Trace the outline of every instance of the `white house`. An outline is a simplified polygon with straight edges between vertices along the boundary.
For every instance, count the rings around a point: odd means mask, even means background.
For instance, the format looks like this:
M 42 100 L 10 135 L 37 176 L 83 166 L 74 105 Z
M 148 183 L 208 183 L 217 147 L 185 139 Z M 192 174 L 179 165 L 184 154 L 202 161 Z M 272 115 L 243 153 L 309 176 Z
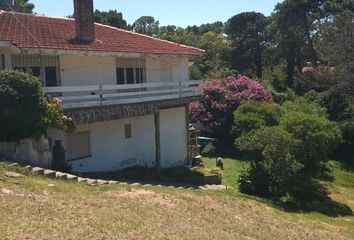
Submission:
M 61 98 L 63 102 L 62 107 L 67 115 L 72 117 L 78 129 L 70 135 L 58 130 L 49 130 L 48 135 L 52 141 L 61 140 L 66 151 L 66 160 L 71 163 L 74 171 L 81 172 L 89 172 L 110 171 L 138 165 L 152 167 L 157 165 L 164 168 L 186 164 L 188 157 L 188 104 L 200 96 L 198 89 L 199 81 L 188 81 L 188 66 L 203 50 L 99 24 L 93 22 L 93 0 L 74 0 L 75 19 L 60 18 L 6 11 L 0 11 L 0 69 L 10 68 L 31 73 L 42 78 L 44 90 L 49 94 Z

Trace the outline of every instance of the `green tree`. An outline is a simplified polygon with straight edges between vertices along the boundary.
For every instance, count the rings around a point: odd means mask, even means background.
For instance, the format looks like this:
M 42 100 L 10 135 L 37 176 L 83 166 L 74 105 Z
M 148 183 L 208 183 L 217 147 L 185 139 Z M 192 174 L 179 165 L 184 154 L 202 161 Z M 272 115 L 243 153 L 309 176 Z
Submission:
M 144 34 L 152 36 L 157 36 L 159 31 L 159 21 L 156 21 L 154 17 L 150 16 L 142 16 L 136 20 L 132 26 L 132 30 L 135 32 Z
M 266 29 L 268 24 L 268 20 L 263 14 L 254 12 L 245 12 L 234 16 L 227 21 L 226 28 L 226 32 L 230 37 L 233 41 L 235 48 L 232 55 L 232 65 L 239 71 L 241 71 L 241 73 L 251 75 L 254 71 L 258 77 L 262 79 L 262 70 L 263 66 L 262 62 L 262 55 L 264 48 L 266 40 Z
M 117 10 L 109 10 L 108 12 L 106 11 L 95 10 L 94 15 L 94 21 L 98 23 L 102 23 L 103 24 L 108 25 L 119 28 L 126 29 L 127 29 L 127 24 L 126 20 L 123 19 L 123 16 L 121 12 L 117 12 Z
M 29 2 L 29 0 L 15 0 L 15 6 L 21 8 L 18 10 L 30 13 L 32 13 L 34 8 L 35 8 L 35 5 L 34 4 Z

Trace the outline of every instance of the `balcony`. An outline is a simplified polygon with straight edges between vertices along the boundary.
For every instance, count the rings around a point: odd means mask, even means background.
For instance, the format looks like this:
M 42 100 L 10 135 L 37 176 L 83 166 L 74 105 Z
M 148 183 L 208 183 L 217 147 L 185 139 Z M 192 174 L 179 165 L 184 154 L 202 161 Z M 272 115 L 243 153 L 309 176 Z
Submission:
M 193 80 L 195 81 L 171 82 L 158 82 L 137 84 L 115 85 L 103 85 L 101 84 L 97 85 L 75 86 L 51 87 L 44 87 L 45 92 L 49 95 L 56 96 L 62 100 L 62 108 L 65 110 L 91 107 L 110 106 L 114 105 L 131 104 L 150 102 L 194 98 L 198 97 L 202 95 L 202 91 L 199 87 L 202 81 L 200 80 Z

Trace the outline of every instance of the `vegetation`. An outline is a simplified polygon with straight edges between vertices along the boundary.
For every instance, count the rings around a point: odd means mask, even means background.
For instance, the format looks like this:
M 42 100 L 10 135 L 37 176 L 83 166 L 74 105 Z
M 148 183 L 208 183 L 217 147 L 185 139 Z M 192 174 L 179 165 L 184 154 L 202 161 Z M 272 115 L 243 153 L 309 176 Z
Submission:
M 64 115 L 60 107 L 60 100 L 46 97 L 42 89 L 40 80 L 29 74 L 11 70 L 5 70 L 0 72 L 0 99 L 2 109 L 0 119 L 0 124 L 2 127 L 0 134 L 0 141 L 13 141 L 34 136 L 39 136 L 44 133 L 49 128 L 53 128 L 62 129 L 68 131 L 73 131 L 74 125 L 71 119 Z
M 218 191 L 184 190 L 162 187 L 132 187 L 121 185 L 88 186 L 84 184 L 64 181 L 41 177 L 19 168 L 0 165 L 0 212 L 1 216 L 0 231 L 0 239 L 39 239 L 60 237 L 59 233 L 65 233 L 65 238 L 75 239 L 82 238 L 84 232 L 86 238 L 155 239 L 198 239 L 214 237 L 218 239 L 240 239 L 245 238 L 266 239 L 352 239 L 354 232 L 353 223 L 354 219 L 353 215 L 354 205 L 352 201 L 354 197 L 353 184 L 354 172 L 339 162 L 330 161 L 327 166 L 333 173 L 333 180 L 328 180 L 323 183 L 330 193 L 330 199 L 326 201 L 310 200 L 301 202 L 290 199 L 279 202 L 272 202 L 238 193 L 235 176 L 240 174 L 239 169 L 249 163 L 238 160 L 224 158 L 225 169 L 223 173 L 224 183 L 229 186 L 228 190 Z M 18 171 L 26 176 L 22 178 L 12 179 L 4 176 L 4 171 Z M 208 167 L 215 166 L 215 159 L 204 159 Z

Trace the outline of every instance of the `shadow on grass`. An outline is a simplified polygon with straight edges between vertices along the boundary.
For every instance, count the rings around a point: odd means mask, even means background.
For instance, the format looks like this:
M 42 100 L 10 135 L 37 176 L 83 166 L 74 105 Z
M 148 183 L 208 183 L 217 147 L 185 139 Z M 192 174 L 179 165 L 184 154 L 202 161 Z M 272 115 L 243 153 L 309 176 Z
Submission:
M 334 201 L 330 197 L 326 196 L 325 198 L 321 199 L 312 199 L 308 200 L 302 199 L 296 199 L 292 198 L 285 201 L 279 201 L 274 203 L 275 206 L 285 211 L 294 213 L 296 212 L 300 213 L 301 212 L 305 212 L 309 213 L 312 212 L 316 212 L 332 217 L 353 216 L 353 212 L 351 208 L 344 204 Z

